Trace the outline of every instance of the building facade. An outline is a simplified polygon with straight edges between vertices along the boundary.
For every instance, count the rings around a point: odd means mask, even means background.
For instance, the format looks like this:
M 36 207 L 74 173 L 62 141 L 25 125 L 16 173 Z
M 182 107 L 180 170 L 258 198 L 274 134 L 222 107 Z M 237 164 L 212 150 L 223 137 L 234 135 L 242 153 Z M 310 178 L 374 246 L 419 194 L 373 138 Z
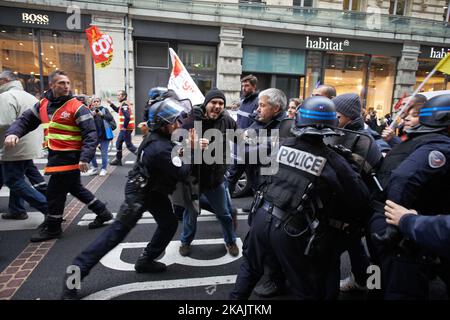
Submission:
M 338 93 L 354 92 L 360 94 L 365 107 L 375 109 L 380 117 L 389 113 L 394 102 L 403 95 L 412 93 L 450 47 L 448 0 L 289 0 L 241 1 L 236 0 L 208 1 L 194 0 L 162 1 L 154 0 L 56 1 L 51 7 L 48 0 L 0 1 L 0 41 L 1 47 L 0 68 L 16 71 L 20 76 L 27 90 L 36 94 L 47 88 L 47 73 L 60 68 L 71 73 L 74 93 L 96 94 L 102 97 L 113 97 L 118 89 L 126 89 L 134 102 L 137 121 L 141 121 L 148 90 L 153 87 L 167 85 L 171 69 L 168 47 L 175 49 L 202 92 L 216 86 L 225 91 L 228 105 L 240 98 L 240 77 L 252 73 L 259 78 L 259 89 L 276 87 L 286 92 L 288 97 L 308 97 L 317 84 L 326 83 L 335 86 Z M 108 67 L 100 69 L 94 67 L 84 31 L 90 25 L 94 25 L 113 38 L 114 53 L 112 62 Z M 425 86 L 425 91 L 448 89 L 447 76 L 438 73 Z

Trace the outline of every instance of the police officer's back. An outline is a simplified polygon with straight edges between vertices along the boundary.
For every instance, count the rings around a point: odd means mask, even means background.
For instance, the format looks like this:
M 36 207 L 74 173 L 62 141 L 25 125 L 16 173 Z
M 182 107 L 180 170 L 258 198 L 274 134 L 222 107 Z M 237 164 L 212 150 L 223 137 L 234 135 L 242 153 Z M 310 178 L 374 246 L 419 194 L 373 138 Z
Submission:
M 409 208 L 413 208 L 420 212 L 433 212 L 433 214 L 448 214 L 450 206 L 450 142 L 448 135 L 448 127 L 450 123 L 450 95 L 441 95 L 428 100 L 420 111 L 419 119 L 420 125 L 413 128 L 407 132 L 409 139 L 395 146 L 386 157 L 378 173 L 379 178 L 385 191 L 378 199 L 383 202 L 387 199 Z M 427 298 L 428 292 L 428 284 L 427 277 L 422 276 L 429 274 L 431 266 L 425 262 L 433 259 L 431 255 L 419 249 L 409 241 L 402 238 L 397 229 L 392 226 L 387 227 L 382 207 L 377 209 L 371 221 L 371 230 L 374 242 L 378 245 L 383 265 L 390 267 L 382 269 L 385 283 L 385 299 Z

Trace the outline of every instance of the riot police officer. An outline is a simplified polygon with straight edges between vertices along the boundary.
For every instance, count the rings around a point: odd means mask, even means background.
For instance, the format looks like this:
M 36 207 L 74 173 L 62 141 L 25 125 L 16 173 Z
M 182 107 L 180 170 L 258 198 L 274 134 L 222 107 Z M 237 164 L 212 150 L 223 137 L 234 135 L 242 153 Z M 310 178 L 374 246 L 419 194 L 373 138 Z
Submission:
M 450 205 L 450 140 L 448 133 L 448 127 L 450 123 L 450 94 L 435 96 L 426 102 L 420 110 L 419 119 L 420 125 L 407 131 L 408 140 L 396 145 L 387 155 L 377 175 L 385 192 L 378 197 L 379 202 L 375 202 L 375 212 L 371 220 L 370 228 L 373 235 L 374 243 L 378 245 L 382 272 L 382 284 L 385 299 L 426 299 L 428 295 L 428 278 L 432 276 L 435 265 L 435 257 L 425 250 L 421 249 L 408 240 L 402 238 L 396 227 L 388 226 L 384 214 L 384 200 L 390 200 L 406 208 L 413 208 L 419 212 L 431 212 L 435 214 L 448 214 Z M 444 268 L 438 268 L 447 272 L 443 275 L 443 280 L 450 286 L 449 264 Z
M 178 223 L 173 211 L 171 203 L 168 196 L 175 190 L 175 186 L 178 181 L 183 181 L 190 173 L 190 165 L 184 164 L 180 157 L 172 157 L 171 153 L 174 148 L 174 144 L 171 140 L 171 135 L 180 125 L 180 119 L 187 111 L 179 101 L 173 97 L 164 97 L 158 99 L 150 106 L 147 124 L 151 132 L 141 144 L 138 150 L 137 162 L 134 167 L 129 173 L 125 188 L 125 199 L 120 208 L 115 222 L 88 247 L 74 259 L 73 265 L 80 267 L 81 278 L 84 278 L 103 256 L 120 243 L 136 224 L 144 212 L 148 210 L 153 216 L 157 224 L 157 228 L 151 240 L 138 259 L 135 265 L 136 272 L 161 272 L 166 269 L 166 265 L 155 260 L 166 248 L 177 229 Z M 67 283 L 63 285 L 63 298 L 77 297 L 77 290 L 68 288 Z
M 368 191 L 360 176 L 354 171 L 344 158 L 325 145 L 323 141 L 324 136 L 337 134 L 333 129 L 337 124 L 336 110 L 333 101 L 324 97 L 311 97 L 306 99 L 296 114 L 295 125 L 291 131 L 296 137 L 284 140 L 274 159 L 280 167 L 275 175 L 267 176 L 256 195 L 249 218 L 250 229 L 244 243 L 243 262 L 240 268 L 234 289 L 230 295 L 231 299 L 247 299 L 263 273 L 265 258 L 270 255 L 275 256 L 283 270 L 294 294 L 301 299 L 314 299 L 337 298 L 340 278 L 331 279 L 339 265 L 340 255 L 334 244 L 352 228 L 352 217 L 341 213 L 357 213 L 368 203 Z M 335 207 L 349 209 L 335 211 Z

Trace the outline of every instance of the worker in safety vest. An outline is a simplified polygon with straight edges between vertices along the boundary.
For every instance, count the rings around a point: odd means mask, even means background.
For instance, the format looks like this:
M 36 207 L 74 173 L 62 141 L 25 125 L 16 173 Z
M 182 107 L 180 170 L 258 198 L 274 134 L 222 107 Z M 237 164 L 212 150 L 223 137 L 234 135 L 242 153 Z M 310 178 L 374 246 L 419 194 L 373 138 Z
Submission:
M 89 163 L 95 155 L 97 143 L 97 134 L 95 124 L 89 109 L 72 95 L 70 89 L 70 80 L 67 74 L 60 69 L 49 74 L 49 82 L 51 89 L 45 92 L 44 98 L 37 103 L 33 108 L 26 111 L 10 126 L 5 135 L 5 147 L 14 148 L 23 136 L 39 127 L 42 122 L 44 129 L 44 147 L 48 148 L 48 163 L 43 173 L 50 175 L 47 191 L 48 211 L 44 223 L 39 228 L 38 233 L 32 236 L 31 241 L 36 242 L 44 241 L 60 237 L 62 233 L 61 225 L 63 220 L 63 215 L 67 194 L 69 193 L 84 203 L 98 216 L 89 226 L 90 230 L 102 226 L 104 222 L 112 219 L 112 215 L 103 203 L 81 184 L 80 172 L 86 172 L 89 167 Z
M 123 90 L 118 90 L 117 97 L 119 102 L 119 106 L 114 105 L 110 100 L 107 100 L 113 110 L 119 114 L 119 129 L 120 131 L 116 143 L 116 147 L 117 151 L 116 156 L 110 163 L 112 165 L 122 165 L 122 148 L 123 142 L 125 142 L 128 150 L 136 155 L 137 150 L 136 146 L 132 142 L 132 133 L 135 128 L 135 123 L 134 116 L 132 110 L 132 103 L 127 100 L 127 93 Z

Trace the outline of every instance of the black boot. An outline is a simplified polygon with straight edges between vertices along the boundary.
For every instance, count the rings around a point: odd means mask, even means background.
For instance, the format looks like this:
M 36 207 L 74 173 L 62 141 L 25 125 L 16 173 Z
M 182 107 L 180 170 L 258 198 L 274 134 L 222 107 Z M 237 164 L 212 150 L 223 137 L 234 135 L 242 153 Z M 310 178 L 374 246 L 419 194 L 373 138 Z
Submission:
M 148 258 L 144 252 L 138 259 L 134 266 L 137 273 L 155 273 L 162 272 L 166 270 L 166 265 L 163 263 Z
M 263 282 L 254 289 L 254 293 L 258 296 L 261 297 L 265 297 L 267 298 L 277 296 L 282 294 L 286 292 L 286 289 L 284 284 L 279 283 L 269 278 L 267 280 Z
M 31 237 L 30 241 L 33 242 L 40 242 L 55 239 L 60 238 L 62 234 L 61 223 L 62 223 L 62 219 L 52 220 L 54 219 L 46 219 L 43 224 L 39 225 L 38 232 Z
M 396 226 L 388 225 L 383 235 L 378 235 L 380 234 L 374 233 L 372 234 L 372 238 L 373 244 L 381 250 L 385 250 L 388 249 L 393 248 L 399 244 L 402 238 L 402 236 L 399 230 Z
M 115 158 L 110 162 L 110 165 L 117 166 L 122 166 L 122 162 L 121 159 Z
M 88 228 L 91 229 L 95 229 L 104 226 L 104 223 L 114 218 L 111 212 L 106 208 L 99 214 L 98 214 L 93 222 L 89 223 Z

